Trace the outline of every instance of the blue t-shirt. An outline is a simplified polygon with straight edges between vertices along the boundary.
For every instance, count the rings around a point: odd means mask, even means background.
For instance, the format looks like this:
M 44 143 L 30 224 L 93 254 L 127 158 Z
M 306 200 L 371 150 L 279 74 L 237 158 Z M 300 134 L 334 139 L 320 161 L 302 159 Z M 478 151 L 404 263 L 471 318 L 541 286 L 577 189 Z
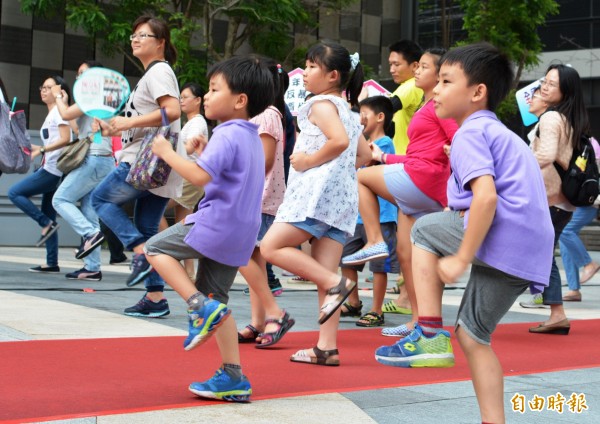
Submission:
M 261 212 L 265 175 L 265 159 L 261 140 L 258 135 L 258 126 L 245 120 L 235 119 L 221 124 L 213 131 L 213 135 L 196 163 L 213 178 L 205 187 L 205 196 L 200 203 L 197 212 L 186 217 L 185 224 L 195 224 L 186 237 L 185 242 L 206 257 L 226 265 L 235 266 L 243 266 L 247 264 L 254 249 L 261 221 Z
M 554 248 L 554 233 L 549 210 L 544 183 L 538 163 L 530 149 L 518 136 L 503 125 L 492 111 L 478 111 L 467 118 L 454 136 L 450 158 L 452 173 L 448 182 L 448 206 L 454 210 L 465 210 L 465 229 L 468 225 L 469 211 L 473 196 L 470 186 L 470 181 L 480 176 L 491 175 L 494 179 L 497 195 L 496 212 L 490 228 L 476 256 L 481 261 L 508 274 L 531 281 L 530 287 L 533 293 L 539 293 L 548 285 Z
M 378 199 L 380 211 L 380 223 L 393 222 L 397 222 L 398 209 L 397 206 L 378 196 Z M 385 136 L 373 141 L 384 153 L 390 154 L 394 154 L 395 152 L 393 141 L 390 137 Z M 363 224 L 362 218 L 359 213 L 357 221 L 357 224 Z

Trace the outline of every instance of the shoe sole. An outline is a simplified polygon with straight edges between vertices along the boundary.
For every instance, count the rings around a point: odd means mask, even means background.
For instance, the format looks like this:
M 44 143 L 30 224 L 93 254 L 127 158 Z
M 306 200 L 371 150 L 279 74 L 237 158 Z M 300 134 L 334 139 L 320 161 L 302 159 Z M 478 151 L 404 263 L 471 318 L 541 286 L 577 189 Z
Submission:
M 69 280 L 73 280 L 88 281 L 101 281 L 102 278 L 87 278 L 69 277 L 65 277 Z
M 151 265 L 149 265 L 148 269 L 138 274 L 138 275 L 134 280 L 126 282 L 127 287 L 132 287 L 142 282 L 148 275 L 152 270 L 153 269 Z
M 52 271 L 36 270 L 29 269 L 28 271 L 34 273 L 38 273 L 55 274 L 59 274 L 60 272 L 60 270 L 56 271 Z
M 387 258 L 389 255 L 389 253 L 381 253 L 379 254 L 371 255 L 365 258 L 357 259 L 358 260 L 346 261 L 342 260 L 343 265 L 358 265 L 363 264 L 370 261 L 381 258 Z
M 453 367 L 455 364 L 454 354 L 423 354 L 408 358 L 400 357 L 387 357 L 375 355 L 375 358 L 377 362 L 385 365 L 406 368 L 444 368 Z
M 49 230 L 47 234 L 42 237 L 38 242 L 37 241 L 35 247 L 40 247 L 57 231 L 60 226 L 58 223 L 56 226 Z
M 166 310 L 166 311 L 157 312 L 146 314 L 139 313 L 135 312 L 124 312 L 124 315 L 135 317 L 136 317 L 157 318 L 166 316 L 170 314 L 170 310 Z
M 224 312 L 222 308 L 213 311 L 208 318 L 210 321 L 209 325 L 209 330 L 204 334 L 199 334 L 194 337 L 188 344 L 189 345 L 184 346 L 184 350 L 188 351 L 193 349 L 199 346 L 207 341 L 214 333 L 227 319 L 231 314 L 231 310 L 227 310 Z M 219 321 L 215 323 L 217 315 L 221 315 Z M 225 308 L 227 306 L 223 305 Z
M 539 305 L 528 305 L 520 303 L 519 304 L 522 308 L 531 309 L 548 309 L 551 307 L 548 305 L 541 304 Z
M 189 389 L 190 391 L 198 396 L 205 398 L 223 400 L 233 402 L 249 402 L 250 396 L 252 393 L 252 389 L 244 390 L 235 390 L 223 392 L 202 391 L 194 389 L 190 386 Z
M 80 253 L 75 255 L 76 260 L 77 259 L 82 259 L 86 257 L 90 254 L 92 253 L 92 251 L 102 244 L 104 240 L 104 237 L 102 237 L 93 244 L 86 250 Z

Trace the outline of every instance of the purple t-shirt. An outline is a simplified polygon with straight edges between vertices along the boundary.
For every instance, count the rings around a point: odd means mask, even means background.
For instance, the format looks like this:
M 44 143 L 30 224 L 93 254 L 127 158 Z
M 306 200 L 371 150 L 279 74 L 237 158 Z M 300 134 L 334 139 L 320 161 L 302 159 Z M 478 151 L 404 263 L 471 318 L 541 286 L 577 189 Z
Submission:
M 196 162 L 212 177 L 212 181 L 205 186 L 205 196 L 200 203 L 197 212 L 186 217 L 185 224 L 194 224 L 184 241 L 190 246 L 206 257 L 226 265 L 235 266 L 243 266 L 247 264 L 255 246 L 261 220 L 262 197 L 265 177 L 265 162 L 262 143 L 258 135 L 258 127 L 248 121 L 236 119 L 221 124 L 215 129 L 208 145 Z
M 476 256 L 481 261 L 508 274 L 531 281 L 530 287 L 534 293 L 539 293 L 548 285 L 552 261 L 554 236 L 544 184 L 539 166 L 531 151 L 521 138 L 508 129 L 499 121 L 494 113 L 489 111 L 479 111 L 468 117 L 456 133 L 453 140 L 450 158 L 452 173 L 448 182 L 448 204 L 452 210 L 466 210 L 465 229 L 468 224 L 469 210 L 473 196 L 468 182 L 483 175 L 490 175 L 494 178 L 498 198 L 495 215 L 491 227 Z

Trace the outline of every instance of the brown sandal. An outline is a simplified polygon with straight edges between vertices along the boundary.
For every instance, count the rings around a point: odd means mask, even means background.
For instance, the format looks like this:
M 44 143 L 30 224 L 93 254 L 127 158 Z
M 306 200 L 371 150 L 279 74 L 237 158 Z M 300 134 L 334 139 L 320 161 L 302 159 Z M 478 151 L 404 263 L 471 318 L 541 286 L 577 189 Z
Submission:
M 316 346 L 312 348 L 315 355 L 315 357 L 310 356 L 305 350 L 301 350 L 297 352 L 290 357 L 290 361 L 295 362 L 306 363 L 318 365 L 331 366 L 339 366 L 340 364 L 339 358 L 331 358 L 335 355 L 339 355 L 338 349 L 322 350 Z
M 336 286 L 328 290 L 320 311 L 320 315 L 318 321 L 319 324 L 324 324 L 340 307 L 357 285 L 354 281 L 350 280 L 345 277 L 341 277 L 340 283 Z

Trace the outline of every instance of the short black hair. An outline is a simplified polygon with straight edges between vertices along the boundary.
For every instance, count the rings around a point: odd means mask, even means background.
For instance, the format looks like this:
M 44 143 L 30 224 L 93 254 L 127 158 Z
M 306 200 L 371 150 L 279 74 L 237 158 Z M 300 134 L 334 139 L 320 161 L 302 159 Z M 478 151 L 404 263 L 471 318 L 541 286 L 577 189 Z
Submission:
M 217 63 L 210 68 L 207 75 L 209 79 L 217 75 L 221 75 L 225 80 L 232 93 L 237 94 L 246 94 L 248 98 L 247 110 L 249 119 L 261 113 L 274 102 L 274 93 L 273 78 L 271 72 L 257 58 L 253 58 L 246 56 L 235 56 Z
M 423 52 L 421 47 L 414 41 L 405 39 L 392 43 L 389 47 L 390 52 L 395 52 L 401 54 L 406 61 L 410 64 L 415 62 L 419 62 Z
M 393 110 L 392 101 L 388 97 L 381 95 L 377 95 L 375 96 L 367 97 L 359 103 L 359 107 L 366 107 L 372 110 L 375 114 L 384 113 L 384 121 L 383 130 L 387 133 L 393 118 Z
M 448 51 L 440 61 L 440 67 L 445 64 L 450 66 L 455 64 L 461 66 L 466 77 L 469 85 L 482 84 L 486 85 L 488 94 L 487 103 L 487 109 L 494 111 L 500 103 L 508 94 L 511 88 L 514 77 L 514 72 L 510 61 L 507 56 L 494 46 L 488 43 L 483 42 L 457 47 Z

